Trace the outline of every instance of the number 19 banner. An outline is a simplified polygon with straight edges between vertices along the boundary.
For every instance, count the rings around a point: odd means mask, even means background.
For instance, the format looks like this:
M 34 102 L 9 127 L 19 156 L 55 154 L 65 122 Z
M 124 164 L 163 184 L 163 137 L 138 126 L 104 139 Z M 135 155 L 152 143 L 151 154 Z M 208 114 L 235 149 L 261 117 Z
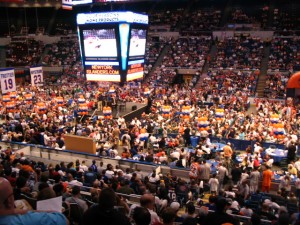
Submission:
M 34 86 L 42 86 L 43 84 L 43 71 L 42 67 L 32 67 L 30 68 L 31 80 L 31 85 Z
M 10 92 L 16 91 L 16 89 L 15 74 L 14 69 L 10 68 L 5 68 L 7 69 L 0 69 L 0 76 L 1 86 L 2 94 L 4 94 Z

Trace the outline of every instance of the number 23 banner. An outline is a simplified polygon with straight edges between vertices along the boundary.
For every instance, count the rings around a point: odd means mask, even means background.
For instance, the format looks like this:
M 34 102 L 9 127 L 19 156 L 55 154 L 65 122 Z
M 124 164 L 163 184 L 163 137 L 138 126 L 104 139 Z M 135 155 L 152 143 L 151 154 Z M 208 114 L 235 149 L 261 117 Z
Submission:
M 14 69 L 10 68 L 5 68 L 7 69 L 0 69 L 0 74 L 1 86 L 2 94 L 4 94 L 10 92 L 16 91 L 16 89 L 15 74 Z
M 42 86 L 43 84 L 43 71 L 42 67 L 32 67 L 30 68 L 31 80 L 31 85 L 34 86 Z

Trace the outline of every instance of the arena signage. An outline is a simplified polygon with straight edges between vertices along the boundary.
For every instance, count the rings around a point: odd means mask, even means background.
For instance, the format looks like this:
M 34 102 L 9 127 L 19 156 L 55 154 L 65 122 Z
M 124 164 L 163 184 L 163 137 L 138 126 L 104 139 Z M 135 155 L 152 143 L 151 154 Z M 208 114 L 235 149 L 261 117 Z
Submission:
M 82 13 L 77 15 L 77 24 L 84 24 L 113 23 L 125 22 L 129 23 L 148 24 L 148 17 L 147 15 L 139 14 L 131 12 L 105 12 L 103 13 L 94 13 L 84 14 Z

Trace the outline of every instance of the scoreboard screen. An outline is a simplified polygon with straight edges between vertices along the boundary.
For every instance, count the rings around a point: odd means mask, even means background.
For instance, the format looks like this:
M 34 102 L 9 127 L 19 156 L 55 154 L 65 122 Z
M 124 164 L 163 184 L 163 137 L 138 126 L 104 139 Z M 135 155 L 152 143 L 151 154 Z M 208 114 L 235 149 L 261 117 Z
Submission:
M 146 30 L 138 29 L 132 28 L 134 29 L 131 29 L 130 47 L 129 50 L 129 57 L 136 56 L 142 56 L 142 58 L 145 54 L 146 42 Z
M 142 78 L 144 73 L 144 60 L 148 23 L 148 17 L 147 15 L 130 12 L 103 12 L 99 13 L 83 13 L 77 14 L 77 27 L 80 45 L 81 55 L 84 68 L 84 73 L 88 81 L 105 81 L 124 82 L 135 79 Z
M 85 57 L 117 57 L 117 44 L 116 40 L 115 31 L 114 29 L 94 29 L 90 30 L 83 30 L 83 35 L 84 49 Z

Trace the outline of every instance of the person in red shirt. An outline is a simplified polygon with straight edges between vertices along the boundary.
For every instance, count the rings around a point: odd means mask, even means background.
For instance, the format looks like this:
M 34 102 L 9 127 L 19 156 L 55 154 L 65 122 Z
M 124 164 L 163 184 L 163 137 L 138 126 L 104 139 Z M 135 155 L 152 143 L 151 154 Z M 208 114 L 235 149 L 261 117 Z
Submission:
M 259 168 L 260 166 L 260 162 L 258 156 L 255 156 L 255 158 L 253 162 L 253 167 L 255 168 Z

